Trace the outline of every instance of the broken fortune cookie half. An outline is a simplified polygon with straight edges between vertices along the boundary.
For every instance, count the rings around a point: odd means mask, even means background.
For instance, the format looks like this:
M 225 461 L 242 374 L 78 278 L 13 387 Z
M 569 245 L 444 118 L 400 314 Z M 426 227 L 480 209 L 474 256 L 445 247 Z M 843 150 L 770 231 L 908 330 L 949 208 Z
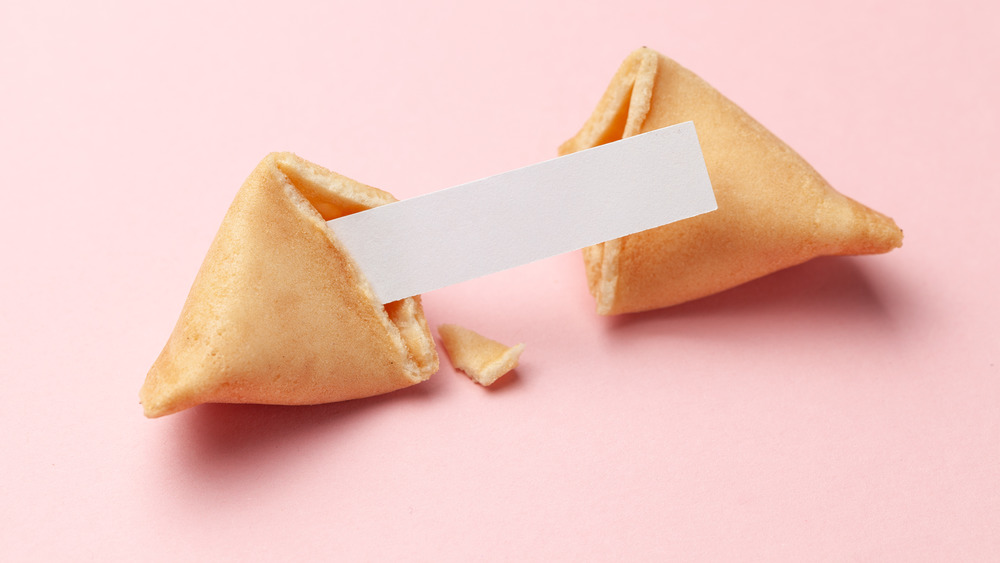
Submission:
M 438 369 L 437 351 L 417 296 L 381 305 L 363 275 L 328 227 L 325 221 L 395 201 L 390 194 L 354 181 L 286 152 L 267 155 L 247 179 L 228 211 L 202 265 L 167 344 L 151 368 L 139 393 L 146 417 L 159 417 L 207 402 L 299 405 L 331 402 L 382 394 L 424 381 Z
M 597 303 L 597 313 L 606 315 L 656 309 L 703 297 L 819 256 L 885 253 L 902 245 L 902 232 L 892 219 L 836 192 L 803 158 L 709 84 L 673 60 L 645 47 L 632 52 L 616 73 L 600 102 L 579 133 L 560 147 L 560 156 L 688 120 L 694 122 L 718 205 L 718 210 L 583 249 L 589 288 Z

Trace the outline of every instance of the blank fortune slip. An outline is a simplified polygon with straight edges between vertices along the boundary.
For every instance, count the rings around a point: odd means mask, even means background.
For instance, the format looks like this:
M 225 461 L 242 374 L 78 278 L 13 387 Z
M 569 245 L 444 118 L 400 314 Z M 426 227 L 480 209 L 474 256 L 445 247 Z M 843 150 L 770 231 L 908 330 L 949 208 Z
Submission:
M 329 221 L 329 226 L 360 267 L 381 303 L 387 303 L 715 210 L 716 203 L 693 123 L 686 122 L 407 200 L 381 206 Z

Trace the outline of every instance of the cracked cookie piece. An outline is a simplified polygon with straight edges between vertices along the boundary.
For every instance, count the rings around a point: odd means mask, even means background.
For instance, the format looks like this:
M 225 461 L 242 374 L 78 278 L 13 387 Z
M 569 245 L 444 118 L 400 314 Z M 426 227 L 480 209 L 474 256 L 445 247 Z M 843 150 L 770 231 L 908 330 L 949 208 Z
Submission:
M 298 405 L 332 402 L 386 393 L 426 380 L 439 368 L 436 349 L 417 296 L 382 305 L 375 297 L 366 279 L 328 227 L 325 221 L 395 201 L 391 195 L 332 172 L 289 153 L 274 153 L 264 158 L 237 193 L 199 271 L 169 341 L 149 371 L 139 395 L 146 417 L 158 417 L 208 402 Z
M 594 111 L 579 133 L 560 147 L 559 154 L 563 155 L 689 120 L 695 125 L 718 205 L 718 210 L 583 249 L 589 288 L 595 298 L 598 314 L 607 315 L 656 309 L 703 297 L 820 256 L 885 253 L 902 245 L 902 232 L 892 219 L 838 193 L 801 156 L 708 83 L 674 61 L 650 49 L 635 50 L 622 64 Z

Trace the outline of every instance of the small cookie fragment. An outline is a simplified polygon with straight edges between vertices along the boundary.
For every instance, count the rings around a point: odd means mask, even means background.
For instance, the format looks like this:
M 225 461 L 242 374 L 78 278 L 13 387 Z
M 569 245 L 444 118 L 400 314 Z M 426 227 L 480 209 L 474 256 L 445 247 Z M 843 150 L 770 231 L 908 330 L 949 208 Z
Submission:
M 466 373 L 471 379 L 484 386 L 489 386 L 502 376 L 517 367 L 520 354 L 524 349 L 523 342 L 510 347 L 490 339 L 464 327 L 452 324 L 439 325 L 438 331 L 445 349 L 454 367 Z

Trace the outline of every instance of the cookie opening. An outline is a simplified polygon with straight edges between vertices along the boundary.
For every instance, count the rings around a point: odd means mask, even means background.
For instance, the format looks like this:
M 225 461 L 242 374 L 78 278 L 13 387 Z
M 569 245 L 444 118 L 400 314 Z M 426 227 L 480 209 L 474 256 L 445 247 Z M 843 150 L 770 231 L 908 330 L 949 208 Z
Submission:
M 363 184 L 308 162 L 288 153 L 282 153 L 275 156 L 278 169 L 286 175 L 293 188 L 299 193 L 324 222 L 396 201 L 391 194 Z M 407 298 L 383 305 L 378 302 L 370 288 L 367 292 L 373 306 L 383 313 L 386 325 L 392 335 L 406 352 L 410 364 L 408 371 L 415 381 L 423 381 L 437 370 L 438 361 L 433 339 L 423 314 L 419 296 Z M 363 273 L 358 269 L 359 278 L 364 279 Z

